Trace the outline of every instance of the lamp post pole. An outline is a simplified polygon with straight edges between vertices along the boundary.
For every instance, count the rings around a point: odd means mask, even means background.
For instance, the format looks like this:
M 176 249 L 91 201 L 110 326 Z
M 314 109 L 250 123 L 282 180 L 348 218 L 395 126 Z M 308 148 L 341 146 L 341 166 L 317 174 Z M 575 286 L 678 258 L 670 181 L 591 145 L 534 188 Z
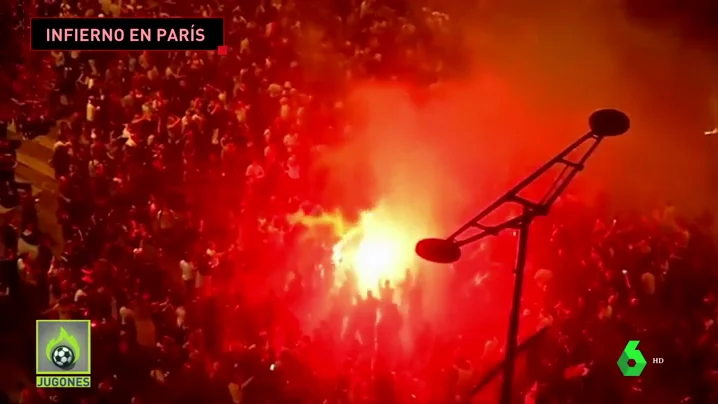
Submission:
M 532 219 L 531 215 L 525 214 L 524 219 L 519 226 L 514 279 L 514 286 L 506 346 L 506 358 L 510 359 L 505 361 L 501 392 L 502 404 L 510 404 L 513 396 L 512 391 L 512 384 L 515 367 L 515 360 L 518 338 L 524 275 L 528 245 L 528 240 L 529 230 Z

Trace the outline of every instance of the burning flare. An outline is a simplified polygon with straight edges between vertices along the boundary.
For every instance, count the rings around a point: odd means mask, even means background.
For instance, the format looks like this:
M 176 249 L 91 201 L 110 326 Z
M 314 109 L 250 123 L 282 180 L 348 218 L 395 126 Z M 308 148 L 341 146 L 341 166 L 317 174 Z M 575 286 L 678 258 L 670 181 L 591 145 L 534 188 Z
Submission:
M 308 237 L 315 239 L 328 231 L 332 240 L 332 260 L 337 271 L 336 278 L 339 283 L 351 278 L 356 284 L 357 290 L 361 293 L 370 290 L 377 293 L 381 283 L 389 280 L 393 286 L 403 280 L 408 269 L 414 266 L 413 245 L 415 241 L 409 228 L 394 221 L 384 209 L 378 208 L 370 212 L 362 212 L 357 223 L 350 223 L 338 212 L 311 216 L 300 213 L 290 216 L 290 222 L 304 224 L 309 230 Z

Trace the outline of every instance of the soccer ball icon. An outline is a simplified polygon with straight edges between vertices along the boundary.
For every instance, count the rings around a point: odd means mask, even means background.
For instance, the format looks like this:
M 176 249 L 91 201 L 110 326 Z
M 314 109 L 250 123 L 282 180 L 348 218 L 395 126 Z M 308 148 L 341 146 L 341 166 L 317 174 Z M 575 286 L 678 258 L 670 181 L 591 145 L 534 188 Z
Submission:
M 54 348 L 52 352 L 52 361 L 54 365 L 62 369 L 67 369 L 71 367 L 74 363 L 75 355 L 72 349 L 63 345 L 61 345 Z

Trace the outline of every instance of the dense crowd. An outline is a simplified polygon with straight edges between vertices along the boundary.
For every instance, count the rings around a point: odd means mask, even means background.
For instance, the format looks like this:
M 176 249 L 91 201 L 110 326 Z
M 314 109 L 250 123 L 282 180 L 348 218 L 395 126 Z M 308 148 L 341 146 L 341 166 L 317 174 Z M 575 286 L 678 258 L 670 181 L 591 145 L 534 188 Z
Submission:
M 448 65 L 459 62 L 452 47 L 449 15 L 391 0 L 320 2 L 269 1 L 121 2 L 83 0 L 78 2 L 45 1 L 33 11 L 42 16 L 223 16 L 227 22 L 228 56 L 208 52 L 75 52 L 29 53 L 16 79 L 16 94 L 32 94 L 41 100 L 35 116 L 22 109 L 13 118 L 17 124 L 61 116 L 52 162 L 58 184 L 63 242 L 59 252 L 41 232 L 33 202 L 22 203 L 20 219 L 3 231 L 4 258 L 17 264 L 20 282 L 41 291 L 42 318 L 93 320 L 92 389 L 39 390 L 25 385 L 22 402 L 140 403 L 158 401 L 184 403 L 433 403 L 468 402 L 472 386 L 503 357 L 504 327 L 495 325 L 505 312 L 457 321 L 452 327 L 436 327 L 422 317 L 423 276 L 409 276 L 402 285 L 385 284 L 376 296 L 357 290 L 349 278 L 337 291 L 326 259 L 300 267 L 291 256 L 303 226 L 286 219 L 300 210 L 308 216 L 321 213 L 320 182 L 308 175 L 312 160 L 348 135 L 343 99 L 351 80 L 403 80 L 421 88 L 452 77 Z M 713 218 L 684 221 L 669 204 L 649 214 L 615 213 L 607 201 L 584 202 L 567 196 L 531 236 L 538 252 L 532 259 L 522 321 L 528 332 L 546 328 L 538 349 L 529 349 L 514 390 L 525 403 L 609 402 L 702 403 L 718 401 L 718 309 Z M 457 319 L 466 319 L 466 307 L 499 307 L 497 291 L 510 284 L 512 235 L 507 234 L 469 264 L 454 267 L 448 300 Z M 615 362 L 628 339 L 641 340 L 641 349 L 663 357 L 669 365 L 642 378 L 622 378 Z M 326 309 L 306 327 L 318 301 Z M 289 278 L 283 289 L 260 286 Z M 330 254 L 319 244 L 317 257 Z

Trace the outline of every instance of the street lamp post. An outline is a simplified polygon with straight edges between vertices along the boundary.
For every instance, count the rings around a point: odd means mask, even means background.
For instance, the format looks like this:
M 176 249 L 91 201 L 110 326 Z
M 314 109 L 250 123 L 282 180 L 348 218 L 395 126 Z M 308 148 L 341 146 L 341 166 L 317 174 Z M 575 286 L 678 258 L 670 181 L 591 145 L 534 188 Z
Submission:
M 630 127 L 630 120 L 623 112 L 613 109 L 604 109 L 594 112 L 589 118 L 590 131 L 569 146 L 491 204 L 447 238 L 430 238 L 419 241 L 416 245 L 416 253 L 422 258 L 435 263 L 454 263 L 462 257 L 461 247 L 489 236 L 494 236 L 506 229 L 518 230 L 518 240 L 515 270 L 514 286 L 506 346 L 506 356 L 504 361 L 501 397 L 501 404 L 512 404 L 512 388 L 521 306 L 524 272 L 528 247 L 528 230 L 534 218 L 547 215 L 551 207 L 578 172 L 582 170 L 586 161 L 604 138 L 624 134 Z M 560 166 L 562 171 L 540 200 L 533 201 L 521 196 L 521 192 L 534 183 L 551 169 Z M 506 205 L 519 205 L 522 212 L 496 224 L 485 224 L 486 219 Z M 587 144 L 586 151 L 575 161 L 569 160 L 569 156 Z M 475 234 L 468 235 L 472 230 Z

